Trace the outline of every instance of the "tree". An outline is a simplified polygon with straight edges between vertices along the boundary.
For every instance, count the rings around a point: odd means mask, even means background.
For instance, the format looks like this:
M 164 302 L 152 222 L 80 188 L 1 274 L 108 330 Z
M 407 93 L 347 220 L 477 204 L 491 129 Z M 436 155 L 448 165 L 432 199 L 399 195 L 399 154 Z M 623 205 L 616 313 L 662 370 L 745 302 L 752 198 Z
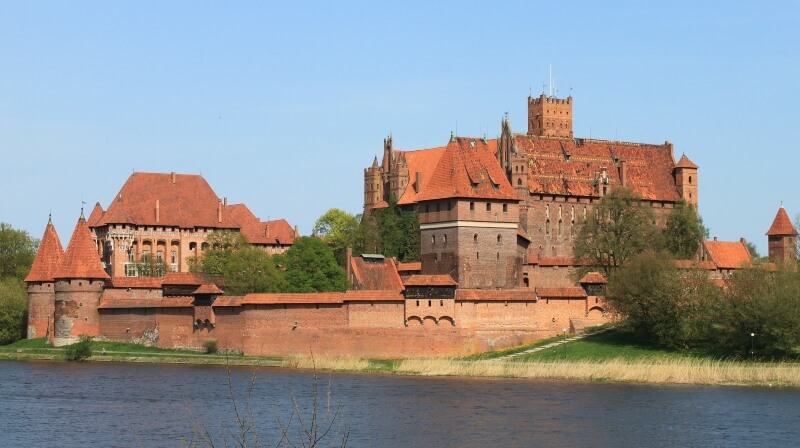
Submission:
M 285 268 L 285 276 L 287 283 L 287 291 L 292 292 L 306 292 L 345 291 L 347 283 L 346 275 L 342 267 L 337 264 L 332 251 L 323 241 L 314 237 L 301 237 L 295 239 L 291 248 L 284 254 Z
M 681 199 L 667 216 L 664 232 L 664 245 L 666 250 L 670 252 L 672 256 L 678 259 L 691 259 L 696 253 L 702 239 L 708 237 L 708 231 L 703 224 L 702 219 L 697 212 L 695 208 Z
M 416 211 L 404 209 L 397 204 L 396 198 L 391 197 L 387 208 L 373 210 L 372 217 L 363 219 L 362 224 L 364 248 L 374 247 L 376 252 L 388 257 L 394 257 L 403 262 L 420 261 L 420 233 L 418 215 Z M 374 220 L 374 223 L 368 222 Z
M 754 348 L 760 355 L 785 356 L 794 356 L 800 348 L 800 274 L 790 266 L 784 266 L 776 272 L 761 265 L 750 268 L 736 270 L 728 281 L 728 287 L 713 308 L 714 312 L 713 320 L 716 341 L 724 348 L 741 355 L 747 355 Z
M 23 338 L 26 333 L 25 329 L 27 318 L 27 293 L 25 284 L 22 280 L 11 277 L 0 279 L 0 345 L 11 343 Z
M 30 270 L 38 247 L 38 240 L 31 238 L 27 232 L 20 230 L 16 230 L 10 225 L 6 223 L 0 223 L 0 278 L 6 278 L 11 277 L 23 280 Z
M 575 258 L 590 260 L 595 267 L 603 270 L 608 278 L 612 271 L 636 255 L 643 253 L 646 249 L 658 249 L 658 233 L 653 210 L 641 202 L 641 198 L 628 188 L 616 188 L 603 198 L 588 215 L 580 226 L 574 247 Z
M 613 272 L 609 280 L 607 296 L 609 307 L 626 319 L 625 324 L 639 339 L 653 342 L 666 347 L 684 347 L 701 337 L 702 319 L 697 319 L 698 314 L 703 308 L 702 303 L 706 296 L 715 293 L 704 272 L 679 272 L 667 254 L 647 251 L 632 258 L 623 266 Z
M 761 255 L 759 254 L 758 249 L 756 245 L 750 241 L 745 241 L 745 245 L 749 253 L 752 260 L 757 260 L 761 259 Z
M 271 256 L 264 251 L 248 244 L 246 238 L 238 232 L 228 231 L 219 231 L 212 234 L 208 237 L 209 248 L 205 251 L 200 265 L 203 272 L 213 275 L 222 276 L 225 280 L 226 293 L 236 295 L 251 293 L 276 292 L 285 290 L 286 285 L 283 273 L 278 269 L 275 256 Z
M 359 225 L 360 218 L 337 208 L 332 208 L 327 211 L 316 221 L 312 231 L 312 235 L 321 239 L 330 246 L 338 263 L 342 266 L 345 266 L 346 250 L 348 248 L 358 249 Z

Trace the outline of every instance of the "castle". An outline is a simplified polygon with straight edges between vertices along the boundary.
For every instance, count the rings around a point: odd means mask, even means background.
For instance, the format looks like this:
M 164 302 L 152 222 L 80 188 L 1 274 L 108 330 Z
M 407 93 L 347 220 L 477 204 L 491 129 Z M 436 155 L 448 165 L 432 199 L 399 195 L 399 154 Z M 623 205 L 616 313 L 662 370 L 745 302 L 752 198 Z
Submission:
M 502 120 L 500 137 L 494 140 L 454 136 L 443 147 L 413 151 L 394 151 L 391 136 L 384 141 L 383 161 L 365 169 L 364 212 L 387 206 L 390 198 L 418 211 L 422 244 L 420 263 L 399 263 L 379 255 L 347 256 L 348 278 L 353 288 L 343 293 L 225 295 L 213 278 L 187 271 L 193 257 L 201 256 L 208 233 L 223 229 L 243 232 L 251 243 L 275 252 L 287 249 L 297 234 L 283 221 L 260 222 L 244 205 L 228 205 L 226 199 L 219 199 L 201 177 L 171 173 L 134 173 L 106 211 L 97 204 L 87 221 L 82 212 L 65 251 L 51 222 L 47 226 L 27 282 L 29 298 L 28 337 L 46 337 L 57 346 L 70 343 L 83 335 L 169 347 L 202 347 L 205 341 L 215 339 L 220 348 L 255 355 L 289 356 L 310 354 L 388 358 L 421 356 L 462 355 L 517 345 L 569 331 L 574 332 L 609 320 L 604 303 L 605 278 L 594 271 L 575 281 L 579 261 L 571 257 L 575 226 L 607 192 L 618 186 L 631 187 L 662 218 L 681 199 L 697 207 L 697 167 L 684 155 L 675 163 L 672 146 L 576 139 L 572 135 L 572 100 L 544 96 L 529 99 L 528 134 L 513 134 L 508 118 Z M 690 263 L 720 276 L 750 260 L 744 243 L 704 242 L 699 259 Z M 782 207 L 769 231 L 771 257 L 796 257 L 796 232 Z M 143 276 L 136 264 L 137 256 L 163 260 L 168 269 L 152 277 Z

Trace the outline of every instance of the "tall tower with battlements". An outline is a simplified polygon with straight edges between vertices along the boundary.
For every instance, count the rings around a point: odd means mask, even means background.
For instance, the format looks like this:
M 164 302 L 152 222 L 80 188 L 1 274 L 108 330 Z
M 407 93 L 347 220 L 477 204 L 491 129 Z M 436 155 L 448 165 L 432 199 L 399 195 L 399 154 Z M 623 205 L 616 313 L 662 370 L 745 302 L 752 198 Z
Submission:
M 564 99 L 556 98 L 552 96 L 548 96 L 543 93 L 538 98 L 528 97 L 528 135 L 535 136 L 566 138 L 573 138 L 573 102 L 571 96 Z

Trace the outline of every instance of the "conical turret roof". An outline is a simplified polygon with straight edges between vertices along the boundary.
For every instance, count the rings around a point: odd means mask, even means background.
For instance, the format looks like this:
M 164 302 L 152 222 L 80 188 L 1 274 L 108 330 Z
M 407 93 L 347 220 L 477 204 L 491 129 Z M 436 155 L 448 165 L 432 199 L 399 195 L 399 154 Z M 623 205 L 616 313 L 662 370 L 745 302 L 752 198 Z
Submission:
M 684 153 L 675 166 L 675 168 L 687 168 L 696 169 L 699 167 L 691 161 Z
M 94 242 L 90 231 L 82 212 L 63 257 L 59 269 L 52 275 L 56 279 L 62 278 L 99 279 L 106 279 L 110 278 L 103 268 Z
M 64 253 L 60 240 L 51 219 L 50 218 L 47 225 L 29 274 L 25 278 L 25 282 L 51 282 L 55 279 L 53 275 L 58 268 L 61 259 Z
M 769 236 L 799 235 L 797 231 L 794 227 L 788 215 L 783 206 L 781 206 L 778 211 L 774 220 L 770 228 L 765 235 Z

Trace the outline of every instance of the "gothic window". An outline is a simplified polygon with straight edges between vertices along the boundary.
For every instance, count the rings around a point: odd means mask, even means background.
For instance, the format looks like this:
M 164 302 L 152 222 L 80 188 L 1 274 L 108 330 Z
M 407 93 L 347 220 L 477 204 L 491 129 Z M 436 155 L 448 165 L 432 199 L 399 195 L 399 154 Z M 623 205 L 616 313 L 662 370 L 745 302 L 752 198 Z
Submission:
M 550 221 L 548 218 L 545 223 L 545 232 L 546 236 L 549 236 L 550 234 Z
M 517 181 L 517 185 L 520 186 L 522 185 L 522 181 L 521 178 L 518 178 Z
M 436 240 L 435 235 L 432 235 L 431 238 L 431 243 L 434 244 L 436 243 Z
M 559 219 L 558 224 L 558 237 L 561 238 L 562 234 L 562 221 L 563 220 Z
M 478 239 L 478 235 L 476 234 L 474 234 L 473 237 L 473 241 L 477 243 Z
M 498 234 L 497 237 L 497 242 L 500 243 L 502 242 L 502 235 Z
M 443 236 L 443 242 L 446 246 L 447 242 L 447 236 L 445 233 Z

